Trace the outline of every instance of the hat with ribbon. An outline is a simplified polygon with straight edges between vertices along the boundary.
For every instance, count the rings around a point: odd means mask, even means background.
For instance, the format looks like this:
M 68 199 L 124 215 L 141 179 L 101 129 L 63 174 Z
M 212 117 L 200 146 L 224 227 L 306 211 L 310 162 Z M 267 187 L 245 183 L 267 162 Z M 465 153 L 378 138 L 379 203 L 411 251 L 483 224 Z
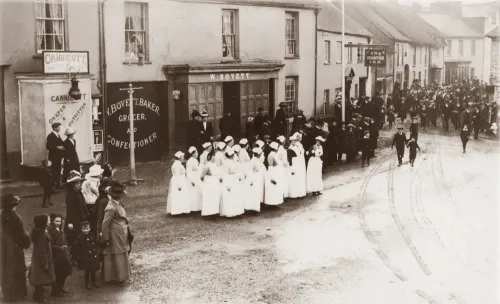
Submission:
M 74 183 L 75 182 L 79 182 L 84 180 L 81 176 L 81 175 L 78 171 L 74 170 L 73 170 L 69 172 L 68 179 L 67 178 L 66 184 Z
M 92 177 L 96 177 L 101 175 L 104 171 L 104 170 L 100 165 L 96 164 L 95 164 L 89 168 L 89 171 L 88 176 Z
M 68 128 L 67 130 L 66 128 L 65 135 L 65 136 L 69 136 L 75 134 L 76 132 L 76 130 L 72 128 Z

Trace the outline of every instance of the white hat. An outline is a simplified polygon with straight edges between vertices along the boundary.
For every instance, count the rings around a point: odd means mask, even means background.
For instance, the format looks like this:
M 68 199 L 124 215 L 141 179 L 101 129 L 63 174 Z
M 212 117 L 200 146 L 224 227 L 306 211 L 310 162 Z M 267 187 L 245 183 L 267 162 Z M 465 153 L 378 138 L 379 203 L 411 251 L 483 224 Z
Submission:
M 83 181 L 83 178 L 82 180 L 81 176 L 80 172 L 79 172 L 75 170 L 71 170 L 70 172 L 67 180 L 66 183 L 67 184 L 78 181 Z
M 104 171 L 100 165 L 96 164 L 89 168 L 89 171 L 88 176 L 93 177 L 95 177 L 101 175 Z
M 268 146 L 274 150 L 277 150 L 279 147 L 278 143 L 274 142 L 273 142 Z
M 205 149 L 211 146 L 211 143 L 210 142 L 206 142 L 201 146 Z
M 66 136 L 72 135 L 76 133 L 76 130 L 72 128 L 68 128 L 67 130 L 66 128 L 65 135 Z
M 188 150 L 189 153 L 192 154 L 198 150 L 193 146 L 191 146 Z
M 315 139 L 316 141 L 325 142 L 325 139 L 323 137 L 319 136 L 318 135 Z
M 264 147 L 264 142 L 262 140 L 258 140 L 257 139 L 256 143 L 262 150 L 263 145 Z
M 227 143 L 222 142 L 218 142 L 217 147 L 219 150 L 223 150 L 225 148 L 226 144 Z
M 252 152 L 256 154 L 260 154 L 262 153 L 262 149 L 258 147 L 256 147 L 252 149 Z
M 227 136 L 224 140 L 225 143 L 228 143 L 234 140 L 232 136 Z
M 177 159 L 181 159 L 184 155 L 185 154 L 181 151 L 179 151 L 174 154 L 174 155 Z
M 234 155 L 235 151 L 232 149 L 234 148 L 228 147 L 228 150 L 227 148 L 225 155 L 226 153 L 226 156 L 230 157 Z
M 251 122 L 255 119 L 252 117 L 248 117 L 247 120 L 247 122 Z
M 238 153 L 241 149 L 241 146 L 239 145 L 234 145 L 232 148 L 234 151 Z
M 204 110 L 203 110 L 200 115 L 203 117 L 208 117 L 208 113 Z
M 240 145 L 243 146 L 247 145 L 248 144 L 248 140 L 246 138 L 242 138 L 239 142 Z
M 282 144 L 285 142 L 285 137 L 281 135 L 277 137 L 277 141 Z
M 295 141 L 298 140 L 298 136 L 297 135 L 299 134 L 295 133 L 289 138 L 291 141 Z

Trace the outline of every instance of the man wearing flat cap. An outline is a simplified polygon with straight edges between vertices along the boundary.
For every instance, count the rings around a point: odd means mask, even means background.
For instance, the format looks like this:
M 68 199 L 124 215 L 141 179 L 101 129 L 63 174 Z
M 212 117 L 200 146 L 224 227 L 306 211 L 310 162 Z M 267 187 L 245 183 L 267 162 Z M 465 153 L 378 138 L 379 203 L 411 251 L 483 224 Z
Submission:
M 59 134 L 61 126 L 62 125 L 57 122 L 52 124 L 52 132 L 47 136 L 46 147 L 48 151 L 48 158 L 52 164 L 51 168 L 52 174 L 54 178 L 55 183 L 55 187 L 60 188 L 61 184 L 61 162 L 64 156 L 64 143 Z

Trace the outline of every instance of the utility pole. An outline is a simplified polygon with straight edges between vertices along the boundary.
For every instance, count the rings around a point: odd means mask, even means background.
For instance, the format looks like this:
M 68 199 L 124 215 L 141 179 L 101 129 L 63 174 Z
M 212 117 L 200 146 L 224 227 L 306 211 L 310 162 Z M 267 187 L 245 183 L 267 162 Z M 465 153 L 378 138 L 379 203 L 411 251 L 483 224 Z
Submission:
M 341 1 L 342 19 L 342 48 L 341 57 L 342 69 L 341 73 L 342 95 L 342 122 L 345 122 L 345 114 L 346 110 L 345 101 L 345 68 L 346 70 L 345 61 L 344 50 L 346 49 L 344 48 L 345 42 L 345 13 L 344 0 Z

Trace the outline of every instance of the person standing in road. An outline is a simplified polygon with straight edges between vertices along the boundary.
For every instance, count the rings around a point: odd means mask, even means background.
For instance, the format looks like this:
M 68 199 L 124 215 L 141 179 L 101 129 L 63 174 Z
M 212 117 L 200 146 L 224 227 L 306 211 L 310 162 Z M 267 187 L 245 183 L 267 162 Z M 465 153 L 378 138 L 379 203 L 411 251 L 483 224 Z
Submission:
M 66 205 L 66 220 L 64 229 L 66 233 L 68 244 L 72 244 L 80 232 L 80 226 L 81 222 L 87 219 L 89 215 L 82 192 L 81 193 L 83 179 L 82 179 L 80 174 L 76 171 L 71 171 L 69 175 L 68 179 L 66 183 L 66 199 L 65 197 Z
M 59 134 L 61 127 L 61 123 L 52 123 L 52 132 L 47 136 L 46 147 L 48 151 L 48 158 L 52 164 L 51 171 L 52 169 L 52 175 L 54 179 L 56 188 L 61 188 L 61 162 L 64 157 L 64 149 L 65 151 L 64 143 Z
M 201 116 L 201 121 L 200 142 L 198 143 L 202 144 L 208 142 L 212 143 L 214 134 L 213 131 L 213 127 L 212 123 L 208 121 L 208 114 L 206 111 L 202 111 Z M 202 148 L 200 147 L 202 146 L 194 146 L 198 149 Z
M 451 117 L 452 111 L 451 107 L 449 103 L 449 100 L 446 100 L 442 108 L 442 112 L 441 114 L 443 121 L 443 130 L 446 132 L 450 131 L 449 130 L 449 122 Z
M 462 128 L 460 136 L 462 142 L 463 148 L 463 153 L 466 153 L 466 147 L 470 136 L 470 132 L 468 126 L 469 125 L 464 125 Z
M 410 140 L 408 142 L 407 146 L 409 149 L 409 161 L 412 167 L 414 166 L 414 162 L 416 158 L 417 152 L 417 148 L 420 152 L 420 147 L 419 147 L 417 142 L 415 138 L 410 138 Z
M 370 132 L 369 130 L 365 130 L 363 139 L 361 139 L 362 162 L 362 167 L 364 167 L 366 161 L 368 167 L 370 164 L 370 160 L 372 152 L 372 141 L 370 138 Z
M 187 147 L 193 146 L 198 147 L 201 145 L 201 130 L 202 126 L 201 121 L 201 116 L 199 112 L 200 111 L 194 110 L 191 114 L 192 119 L 188 122 L 187 131 Z
M 53 213 L 50 215 L 51 225 L 48 230 L 51 240 L 52 251 L 54 264 L 55 276 L 55 281 L 52 285 L 51 295 L 53 296 L 60 297 L 67 292 L 64 287 L 67 278 L 72 272 L 72 266 L 69 255 L 69 248 L 67 244 L 66 237 L 63 227 L 63 216 L 59 214 Z
M 273 123 L 274 138 L 276 138 L 281 135 L 285 135 L 286 126 L 287 120 L 286 118 L 287 116 L 285 112 L 285 108 L 287 107 L 287 103 L 286 102 L 282 102 L 279 104 L 279 108 L 276 112 L 276 114 Z
M 66 180 L 68 176 L 70 171 L 74 170 L 80 173 L 80 164 L 78 155 L 76 149 L 76 141 L 74 138 L 74 134 L 77 132 L 72 128 L 68 128 L 65 132 L 65 136 L 68 136 L 64 142 L 65 153 L 64 157 L 64 161 L 63 180 Z
M 415 138 L 416 142 L 418 139 L 418 119 L 415 117 L 414 117 L 410 126 L 410 138 Z
M 401 126 L 397 128 L 397 132 L 394 136 L 391 148 L 392 150 L 394 147 L 394 145 L 396 145 L 396 149 L 398 161 L 398 166 L 402 166 L 403 155 L 404 157 L 405 146 L 407 142 L 406 135 L 403 131 L 403 126 L 402 128 Z

